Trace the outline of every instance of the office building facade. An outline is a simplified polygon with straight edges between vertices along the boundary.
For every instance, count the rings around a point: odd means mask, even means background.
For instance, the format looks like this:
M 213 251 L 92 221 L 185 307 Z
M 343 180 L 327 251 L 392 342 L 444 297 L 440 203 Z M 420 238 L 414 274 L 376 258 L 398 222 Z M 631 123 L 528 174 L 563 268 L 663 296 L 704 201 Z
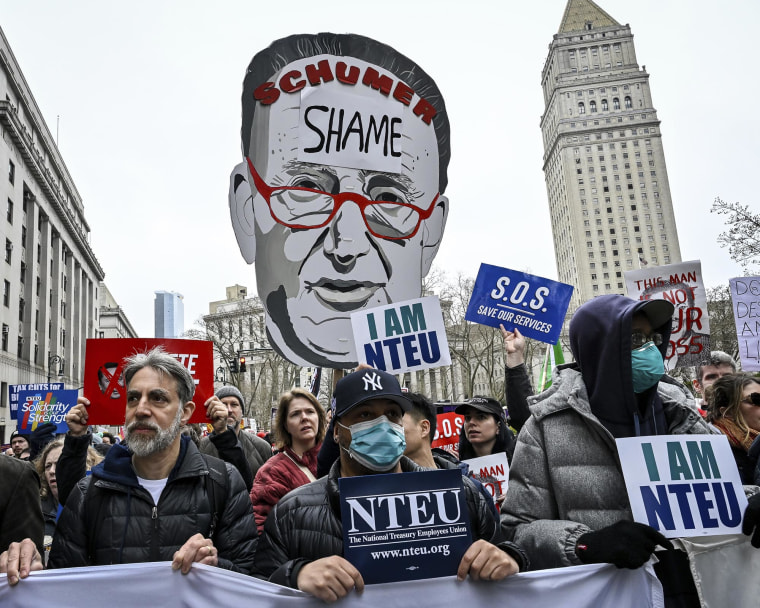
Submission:
M 184 332 L 184 305 L 183 301 L 184 297 L 180 294 L 175 292 L 161 291 L 155 291 L 154 308 L 155 338 L 179 338 Z
M 85 218 L 82 200 L 5 36 L 0 29 L 0 183 L 0 243 L 3 249 L 0 273 L 3 300 L 0 311 L 0 442 L 6 441 L 17 423 L 9 418 L 9 385 L 64 382 L 67 387 L 82 386 L 86 338 L 97 337 L 99 284 L 105 275 L 90 245 L 89 226 Z
M 576 287 L 570 309 L 597 295 L 612 293 L 626 294 L 623 273 L 647 265 L 662 265 L 680 262 L 681 256 L 665 161 L 660 123 L 653 102 L 646 68 L 638 65 L 630 26 L 620 24 L 591 0 L 568 0 L 558 33 L 554 35 L 542 73 L 545 110 L 541 120 L 544 148 L 544 167 L 559 280 Z

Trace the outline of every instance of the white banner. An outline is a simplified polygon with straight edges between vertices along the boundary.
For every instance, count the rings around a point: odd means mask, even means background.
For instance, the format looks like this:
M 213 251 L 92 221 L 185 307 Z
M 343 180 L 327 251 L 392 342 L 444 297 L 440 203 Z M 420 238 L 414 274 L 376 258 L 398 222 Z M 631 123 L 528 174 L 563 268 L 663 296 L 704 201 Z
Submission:
M 172 570 L 169 562 L 65 569 L 36 572 L 13 588 L 9 587 L 4 576 L 0 575 L 0 605 L 4 608 L 27 608 L 31 606 L 81 607 L 103 602 L 111 608 L 134 607 L 136 602 L 151 606 L 176 606 L 206 608 L 210 606 L 255 606 L 259 608 L 324 608 L 324 603 L 305 593 L 271 584 L 248 576 L 195 563 L 187 576 Z M 657 608 L 663 606 L 661 586 L 650 567 L 629 570 L 607 565 L 587 565 L 518 574 L 500 582 L 459 582 L 453 577 L 366 586 L 362 595 L 352 593 L 336 604 L 342 608 L 365 606 L 413 606 L 417 608 L 440 608 L 444 606 L 494 606 L 505 605 L 538 608 L 569 606 L 576 608 Z
M 760 551 L 750 545 L 750 536 L 740 535 L 727 535 L 685 539 L 674 539 L 674 544 L 687 552 L 695 582 L 703 608 L 723 608 L 730 602 L 731 608 L 756 608 L 760 595 L 760 577 L 756 575 L 760 570 Z

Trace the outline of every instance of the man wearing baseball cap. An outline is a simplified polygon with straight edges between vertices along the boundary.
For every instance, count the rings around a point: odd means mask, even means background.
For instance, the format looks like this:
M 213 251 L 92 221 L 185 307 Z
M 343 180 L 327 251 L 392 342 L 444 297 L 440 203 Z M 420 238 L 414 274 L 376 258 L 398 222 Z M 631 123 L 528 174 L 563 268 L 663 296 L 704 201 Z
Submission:
M 347 375 L 337 383 L 334 394 L 334 439 L 340 449 L 340 455 L 327 476 L 294 490 L 279 501 L 266 523 L 256 556 L 254 574 L 275 583 L 308 592 L 325 601 L 334 601 L 346 595 L 354 588 L 361 593 L 364 583 L 358 570 L 343 557 L 343 533 L 340 514 L 339 478 L 384 473 L 400 473 L 425 470 L 402 455 L 406 445 L 402 417 L 411 406 L 394 375 L 372 368 L 359 370 Z M 463 579 L 469 574 L 473 580 L 500 580 L 526 566 L 524 555 L 514 544 L 502 542 L 501 533 L 489 512 L 490 507 L 468 478 L 463 480 L 475 539 L 460 563 L 458 578 Z
M 21 435 L 18 431 L 14 431 L 11 435 L 10 441 L 12 453 L 13 457 L 17 458 L 21 458 L 22 453 L 26 450 L 29 450 L 30 446 L 27 435 Z

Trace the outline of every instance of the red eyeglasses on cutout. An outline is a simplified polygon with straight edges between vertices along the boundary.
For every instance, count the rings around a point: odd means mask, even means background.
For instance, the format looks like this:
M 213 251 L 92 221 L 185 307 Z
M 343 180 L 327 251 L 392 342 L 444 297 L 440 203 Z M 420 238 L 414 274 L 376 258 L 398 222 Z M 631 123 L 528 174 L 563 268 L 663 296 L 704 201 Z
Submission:
M 316 189 L 300 187 L 270 187 L 257 172 L 251 160 L 246 158 L 256 189 L 267 202 L 273 219 L 282 225 L 296 229 L 311 229 L 324 227 L 331 222 L 343 204 L 350 200 L 359 207 L 367 229 L 376 237 L 391 240 L 409 239 L 417 233 L 421 222 L 431 216 L 440 195 L 438 192 L 427 209 L 420 209 L 408 203 L 381 201 L 373 201 L 359 194 L 347 192 L 333 194 Z

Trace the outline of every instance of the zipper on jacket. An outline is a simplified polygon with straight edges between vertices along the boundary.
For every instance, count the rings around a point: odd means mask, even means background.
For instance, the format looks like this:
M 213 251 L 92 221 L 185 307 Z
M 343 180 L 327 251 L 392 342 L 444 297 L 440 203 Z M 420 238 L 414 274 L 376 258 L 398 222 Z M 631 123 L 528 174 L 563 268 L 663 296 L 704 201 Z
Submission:
M 160 548 L 159 535 L 158 512 L 157 504 L 152 507 L 152 512 L 151 517 L 153 521 L 153 533 L 151 536 L 151 561 L 161 561 Z

